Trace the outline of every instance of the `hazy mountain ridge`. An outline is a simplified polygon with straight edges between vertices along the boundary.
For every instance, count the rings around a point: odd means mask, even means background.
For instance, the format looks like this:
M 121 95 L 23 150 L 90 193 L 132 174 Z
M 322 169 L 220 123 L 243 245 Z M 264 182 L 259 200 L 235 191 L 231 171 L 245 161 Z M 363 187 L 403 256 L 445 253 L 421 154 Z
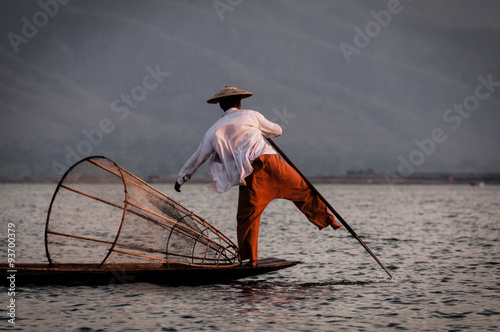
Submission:
M 397 169 L 399 155 L 406 156 L 416 148 L 414 140 L 428 138 L 434 128 L 449 126 L 442 119 L 445 110 L 474 92 L 478 76 L 492 73 L 495 80 L 500 82 L 500 66 L 497 61 L 500 33 L 497 28 L 479 27 L 436 27 L 435 23 L 415 20 L 410 4 L 348 64 L 338 45 L 343 41 L 353 44 L 354 26 L 361 26 L 371 20 L 370 10 L 383 9 L 387 2 L 362 4 L 318 2 L 311 5 L 300 2 L 245 2 L 226 13 L 224 21 L 220 21 L 211 3 L 185 2 L 80 2 L 75 1 L 65 6 L 15 55 L 7 39 L 0 46 L 0 101 L 2 118 L 0 177 L 54 177 L 53 162 L 65 163 L 67 145 L 75 151 L 80 141 L 87 139 L 81 132 L 94 130 L 105 117 L 116 127 L 111 133 L 103 135 L 102 142 L 92 148 L 92 154 L 108 155 L 127 168 L 143 176 L 154 174 L 169 176 L 174 175 L 197 146 L 204 132 L 221 114 L 220 109 L 204 102 L 227 83 L 253 91 L 255 96 L 245 100 L 243 107 L 255 108 L 284 126 L 284 136 L 277 141 L 306 172 L 315 175 L 341 174 L 349 169 L 374 167 L 378 171 Z M 421 170 L 490 171 L 500 168 L 500 157 L 497 151 L 500 93 L 493 93 L 470 118 L 465 119 L 459 131 L 448 131 L 450 138 L 422 165 Z M 148 67 L 157 67 L 169 75 L 123 119 L 111 109 L 112 103 L 142 83 Z M 28 16 L 39 9 L 36 4 L 22 8 L 10 4 L 2 11 L 2 35 L 19 30 L 22 16 Z M 344 14 L 335 18 L 334 12 Z

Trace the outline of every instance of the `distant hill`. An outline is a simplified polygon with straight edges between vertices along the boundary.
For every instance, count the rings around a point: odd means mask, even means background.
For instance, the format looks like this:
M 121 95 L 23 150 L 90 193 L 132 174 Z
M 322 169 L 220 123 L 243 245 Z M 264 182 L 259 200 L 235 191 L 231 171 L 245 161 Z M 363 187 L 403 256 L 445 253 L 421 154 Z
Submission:
M 188 157 L 194 152 L 204 132 L 221 114 L 219 107 L 206 104 L 207 99 L 228 83 L 254 92 L 254 96 L 244 101 L 243 106 L 261 111 L 265 116 L 283 125 L 284 136 L 275 140 L 305 173 L 315 176 L 339 175 L 351 170 L 372 168 L 379 172 L 397 172 L 403 160 L 413 164 L 416 172 L 492 172 L 500 170 L 500 112 L 500 86 L 494 85 L 488 96 L 479 102 L 478 109 L 462 114 L 448 110 L 476 93 L 480 77 L 500 83 L 500 24 L 500 3 L 486 0 L 479 6 L 468 1 L 413 2 L 402 1 L 394 14 L 377 23 L 387 9 L 389 1 L 241 1 L 77 1 L 47 0 L 45 8 L 38 2 L 5 1 L 0 3 L 0 124 L 0 177 L 56 178 L 72 162 L 87 155 L 106 155 L 139 176 L 157 175 L 163 178 L 174 176 Z M 356 27 L 371 34 L 370 42 L 347 59 L 340 46 L 342 42 L 355 46 Z M 441 129 L 446 140 L 427 152 L 422 146 L 432 138 L 434 129 Z

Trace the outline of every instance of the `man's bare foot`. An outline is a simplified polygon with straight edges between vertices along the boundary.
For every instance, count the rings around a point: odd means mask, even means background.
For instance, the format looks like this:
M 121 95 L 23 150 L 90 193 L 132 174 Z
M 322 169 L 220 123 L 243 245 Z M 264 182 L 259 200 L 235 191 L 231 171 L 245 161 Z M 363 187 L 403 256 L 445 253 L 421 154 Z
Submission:
M 337 223 L 337 220 L 334 220 L 330 225 L 334 230 L 338 229 L 342 227 L 342 223 L 341 225 L 338 221 Z
M 245 261 L 241 262 L 240 266 L 245 267 L 255 267 L 257 264 L 257 260 L 248 260 L 250 261 Z

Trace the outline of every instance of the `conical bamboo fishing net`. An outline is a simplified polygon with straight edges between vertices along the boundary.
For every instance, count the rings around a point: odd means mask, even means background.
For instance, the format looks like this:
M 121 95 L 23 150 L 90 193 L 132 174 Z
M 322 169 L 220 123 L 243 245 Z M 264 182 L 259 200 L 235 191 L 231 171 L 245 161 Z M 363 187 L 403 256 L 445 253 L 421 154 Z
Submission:
M 234 243 L 206 221 L 105 157 L 89 157 L 73 165 L 62 178 L 55 192 L 48 212 L 45 235 L 46 253 L 50 263 L 79 263 L 98 264 L 123 263 L 153 263 L 180 264 L 192 266 L 204 266 L 235 265 L 239 264 L 239 253 Z

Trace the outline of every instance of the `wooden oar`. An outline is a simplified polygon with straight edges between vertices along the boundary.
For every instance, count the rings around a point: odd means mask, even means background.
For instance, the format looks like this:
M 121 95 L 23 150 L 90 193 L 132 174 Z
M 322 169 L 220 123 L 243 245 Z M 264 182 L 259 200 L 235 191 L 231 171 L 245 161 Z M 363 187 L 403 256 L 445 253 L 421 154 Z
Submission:
M 384 270 L 390 277 L 393 281 L 397 281 L 391 274 L 388 270 L 376 256 L 349 225 L 345 221 L 335 210 L 331 205 L 319 192 L 313 185 L 293 163 L 285 154 L 276 144 L 272 139 L 266 138 L 267 140 L 272 146 L 282 157 L 303 179 L 309 187 L 321 200 L 330 210 L 335 216 L 351 234 L 366 250 Z

